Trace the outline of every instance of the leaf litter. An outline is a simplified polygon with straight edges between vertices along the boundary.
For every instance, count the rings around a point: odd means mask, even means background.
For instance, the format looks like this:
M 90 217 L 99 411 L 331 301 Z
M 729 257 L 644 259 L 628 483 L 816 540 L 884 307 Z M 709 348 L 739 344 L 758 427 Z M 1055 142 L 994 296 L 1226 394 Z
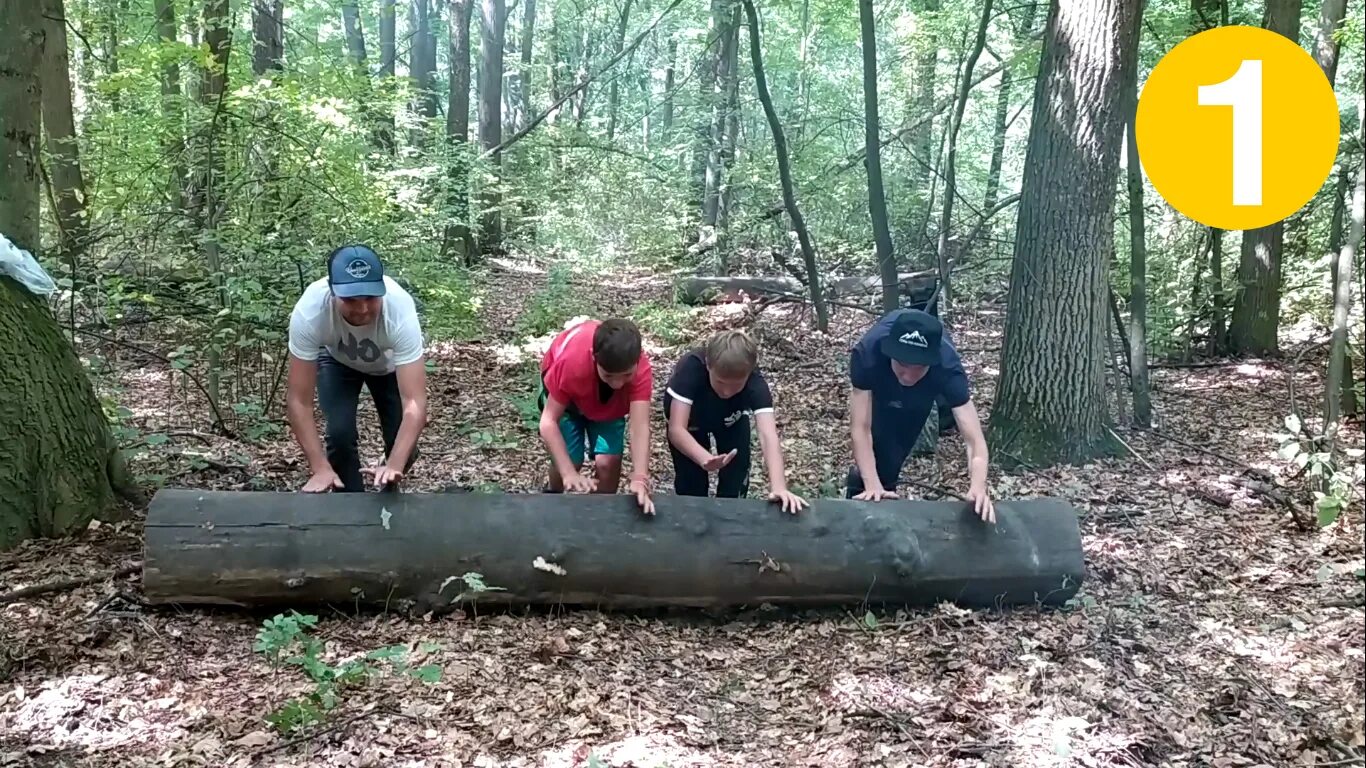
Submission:
M 458 612 L 425 622 L 397 615 L 319 611 L 318 630 L 330 662 L 395 644 L 425 650 L 422 661 L 442 670 L 435 682 L 379 676 L 351 694 L 330 721 L 355 720 L 288 745 L 261 717 L 305 687 L 300 678 L 272 670 L 250 647 L 264 615 L 226 610 L 151 610 L 137 604 L 135 576 L 0 607 L 0 764 L 299 766 L 904 766 L 1342 766 L 1362 756 L 1366 629 L 1360 604 L 1363 528 L 1360 502 L 1332 528 L 1299 533 L 1281 506 L 1233 481 L 1244 463 L 1287 485 L 1294 468 L 1276 456 L 1290 364 L 1266 363 L 1153 371 L 1158 431 L 1213 450 L 1225 459 L 1144 432 L 1122 432 L 1133 453 L 1078 466 L 991 473 L 997 498 L 1065 497 L 1080 510 L 1088 579 L 1075 603 L 1065 610 L 964 611 L 947 606 L 921 611 L 801 611 L 753 610 L 729 617 L 666 611 L 637 616 L 589 611 Z M 497 276 L 505 300 L 486 309 L 490 334 L 522 351 L 520 363 L 487 343 L 433 344 L 432 417 L 407 489 L 537 491 L 544 482 L 545 459 L 509 388 L 524 384 L 539 342 L 514 336 L 521 310 L 543 276 Z M 838 495 L 850 453 L 844 412 L 846 350 L 872 316 L 839 308 L 828 335 L 815 332 L 799 304 L 715 306 L 688 319 L 698 344 L 715 328 L 745 326 L 758 338 L 777 405 L 791 485 L 807 495 Z M 30 541 L 0 556 L 0 590 L 113 569 L 140 556 L 140 510 L 128 519 L 96 526 L 70 541 Z M 209 452 L 238 459 L 245 471 L 202 466 L 175 481 L 210 488 L 295 490 L 305 471 L 285 433 L 258 444 L 215 438 Z M 999 311 L 956 317 L 953 333 L 988 421 L 1000 344 Z M 196 426 L 167 402 L 166 371 L 138 367 L 125 376 L 125 404 L 168 434 Z M 912 457 L 903 476 L 923 482 L 908 495 L 937 496 L 925 486 L 963 492 L 966 464 L 961 439 L 950 434 L 931 456 Z M 669 297 L 668 282 L 638 275 L 576 284 L 603 315 Z M 661 416 L 654 408 L 653 476 L 662 494 L 671 487 Z M 686 349 L 648 337 L 658 389 Z M 1301 360 L 1295 386 L 1302 401 L 1321 391 L 1321 360 Z M 361 408 L 362 447 L 373 455 L 380 434 L 371 409 Z M 467 435 L 471 426 L 498 430 L 512 447 L 477 446 Z M 1359 422 L 1342 439 L 1362 443 Z M 114 593 L 134 593 L 133 600 L 107 604 Z M 751 484 L 766 487 L 761 461 Z

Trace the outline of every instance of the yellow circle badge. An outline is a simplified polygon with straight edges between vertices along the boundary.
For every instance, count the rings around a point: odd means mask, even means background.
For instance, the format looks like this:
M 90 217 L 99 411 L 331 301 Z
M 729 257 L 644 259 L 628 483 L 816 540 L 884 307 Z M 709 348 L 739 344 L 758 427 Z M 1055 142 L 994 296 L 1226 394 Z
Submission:
M 1181 214 L 1208 226 L 1229 230 L 1252 229 L 1269 225 L 1288 217 L 1311 199 L 1329 175 L 1339 144 L 1339 110 L 1332 88 L 1319 66 L 1306 51 L 1282 35 L 1256 27 L 1232 26 L 1205 31 L 1180 42 L 1157 63 L 1141 91 L 1136 114 L 1136 139 L 1142 166 L 1156 190 Z

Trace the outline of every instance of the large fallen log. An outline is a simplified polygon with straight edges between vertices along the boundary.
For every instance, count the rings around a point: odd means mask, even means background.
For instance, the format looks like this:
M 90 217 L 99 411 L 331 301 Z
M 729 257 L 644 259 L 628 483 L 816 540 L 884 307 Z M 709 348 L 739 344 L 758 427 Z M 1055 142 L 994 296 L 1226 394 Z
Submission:
M 1085 573 L 1076 511 L 1061 500 L 1000 501 L 995 525 L 983 523 L 963 502 L 818 500 L 795 517 L 762 500 L 656 496 L 657 516 L 641 516 L 631 496 L 524 494 L 312 494 L 163 489 L 152 499 L 145 525 L 144 592 L 149 602 L 259 606 L 329 602 L 398 606 L 403 600 L 441 608 L 457 598 L 497 603 L 582 605 L 602 607 L 858 604 L 930 605 L 946 600 L 967 607 L 1063 603 L 1076 593 Z M 464 576 L 472 572 L 499 590 L 473 594 Z
M 751 297 L 780 296 L 803 298 L 807 296 L 807 287 L 794 278 L 783 276 L 740 276 L 728 277 L 690 276 L 678 280 L 675 286 L 675 296 L 679 302 L 690 305 L 739 300 L 741 292 Z M 902 273 L 899 277 L 899 292 L 911 299 L 913 306 L 923 304 L 933 296 L 937 283 L 937 271 Z M 881 278 L 876 276 L 835 278 L 827 284 L 828 298 L 836 299 L 881 293 Z

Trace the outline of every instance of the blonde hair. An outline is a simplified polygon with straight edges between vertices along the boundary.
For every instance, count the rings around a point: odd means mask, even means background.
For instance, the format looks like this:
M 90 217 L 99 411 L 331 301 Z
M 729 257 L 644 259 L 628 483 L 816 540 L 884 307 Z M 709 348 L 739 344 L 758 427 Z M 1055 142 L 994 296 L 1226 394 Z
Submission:
M 748 375 L 757 365 L 758 348 L 754 340 L 742 330 L 725 330 L 716 334 L 708 341 L 705 352 L 707 366 L 723 376 L 733 376 Z

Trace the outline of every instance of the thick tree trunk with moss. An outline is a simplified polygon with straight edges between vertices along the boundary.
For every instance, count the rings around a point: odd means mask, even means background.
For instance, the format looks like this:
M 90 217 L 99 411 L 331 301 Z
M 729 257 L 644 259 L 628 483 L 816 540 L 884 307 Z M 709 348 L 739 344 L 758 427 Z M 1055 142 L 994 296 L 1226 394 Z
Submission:
M 120 467 L 102 410 L 90 382 L 45 302 L 8 277 L 0 277 L 0 336 L 7 342 L 0 346 L 0 551 L 34 536 L 59 536 L 83 529 L 93 516 L 105 510 L 115 498 L 111 471 Z M 0 133 L 0 231 L 18 247 L 37 253 L 39 238 L 39 144 L 41 87 L 37 68 L 44 52 L 43 16 L 39 4 L 19 3 L 0 17 L 0 82 L 0 112 L 5 124 Z
M 1052 5 L 1047 22 L 1025 163 L 998 394 L 991 418 L 992 460 L 1043 465 L 1059 462 L 1080 462 L 1110 452 L 1105 395 L 1107 273 L 1113 252 L 1113 205 L 1126 116 L 1124 91 L 1133 66 L 1141 0 L 1060 0 Z

